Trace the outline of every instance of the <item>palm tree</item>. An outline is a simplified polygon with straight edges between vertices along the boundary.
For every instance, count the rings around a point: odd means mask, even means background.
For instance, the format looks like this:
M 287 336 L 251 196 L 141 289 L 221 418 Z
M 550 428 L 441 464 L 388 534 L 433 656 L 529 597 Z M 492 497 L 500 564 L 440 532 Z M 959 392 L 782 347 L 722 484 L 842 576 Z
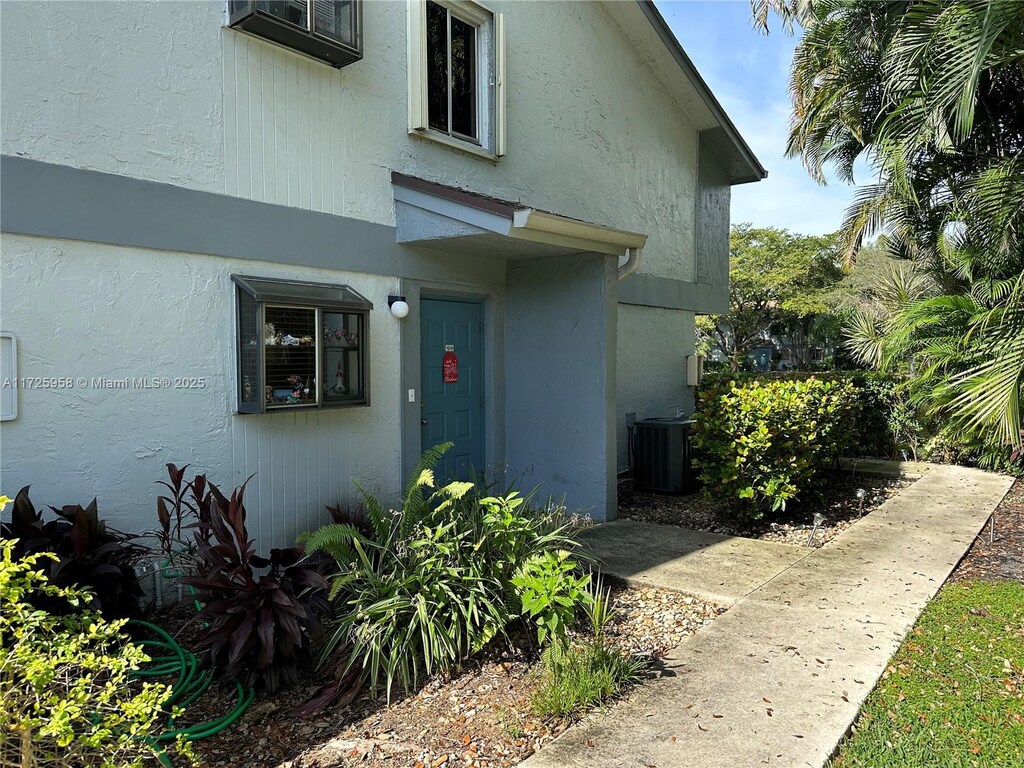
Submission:
M 851 262 L 865 239 L 884 232 L 891 249 L 931 282 L 930 292 L 905 303 L 882 322 L 869 323 L 862 317 L 851 338 L 875 364 L 891 366 L 901 361 L 913 372 L 919 399 L 935 412 L 945 415 L 965 434 L 1020 444 L 1022 382 L 1024 373 L 1024 105 L 1024 13 L 1016 0 L 752 0 L 755 24 L 767 30 L 772 10 L 789 30 L 797 23 L 805 30 L 795 52 L 791 78 L 793 113 L 787 152 L 800 157 L 813 177 L 824 183 L 827 165 L 843 180 L 853 182 L 855 163 L 867 160 L 875 179 L 858 189 L 841 231 L 845 257 Z

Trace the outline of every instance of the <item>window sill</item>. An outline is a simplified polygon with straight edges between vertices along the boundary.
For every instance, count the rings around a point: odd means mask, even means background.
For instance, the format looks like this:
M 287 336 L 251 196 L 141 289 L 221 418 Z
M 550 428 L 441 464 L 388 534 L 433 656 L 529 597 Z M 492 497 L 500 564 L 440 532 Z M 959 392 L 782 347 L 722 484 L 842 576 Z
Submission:
M 494 154 L 474 144 L 462 141 L 434 131 L 410 129 L 408 133 L 412 137 L 437 143 L 497 164 L 501 157 Z

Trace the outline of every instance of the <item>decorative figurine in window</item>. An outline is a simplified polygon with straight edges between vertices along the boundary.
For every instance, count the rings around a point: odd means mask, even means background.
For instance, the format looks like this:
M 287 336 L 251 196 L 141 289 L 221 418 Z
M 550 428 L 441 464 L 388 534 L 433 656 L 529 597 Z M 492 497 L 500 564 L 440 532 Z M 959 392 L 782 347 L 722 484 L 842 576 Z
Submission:
M 253 390 L 251 382 L 248 375 L 243 376 L 243 400 L 247 402 L 251 401 L 253 398 Z
M 310 393 L 310 389 L 306 387 L 301 377 L 297 375 L 292 375 L 288 377 L 288 382 L 291 388 L 291 392 L 286 401 L 290 404 L 297 403 L 307 399 Z
M 347 394 L 347 390 L 344 384 L 344 377 L 341 359 L 339 359 L 336 370 L 336 382 L 330 391 L 341 396 Z
M 265 344 L 269 346 L 277 345 L 277 342 L 278 335 L 274 324 L 269 322 L 265 324 Z

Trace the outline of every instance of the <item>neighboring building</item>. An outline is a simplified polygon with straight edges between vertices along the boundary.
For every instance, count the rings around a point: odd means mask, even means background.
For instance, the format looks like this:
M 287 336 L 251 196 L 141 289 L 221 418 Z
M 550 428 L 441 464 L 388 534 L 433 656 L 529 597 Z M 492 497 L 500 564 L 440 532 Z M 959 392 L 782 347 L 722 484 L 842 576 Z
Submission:
M 788 328 L 782 324 L 774 324 L 760 334 L 756 344 L 747 356 L 751 370 L 764 372 L 774 370 L 802 370 L 829 360 L 835 353 L 836 349 L 834 341 L 809 334 L 797 327 Z M 711 336 L 709 340 L 708 358 L 717 363 L 727 363 L 730 357 L 723 349 L 715 337 Z M 718 324 L 721 332 L 731 343 L 731 332 L 729 323 L 723 322 Z
M 2 423 L 2 490 L 10 495 L 29 482 L 37 505 L 85 502 L 98 495 L 101 513 L 117 527 L 137 530 L 152 526 L 157 485 L 166 462 L 189 463 L 226 488 L 256 473 L 245 498 L 260 545 L 283 544 L 322 519 L 323 506 L 352 498 L 351 477 L 393 499 L 422 449 L 446 438 L 456 442 L 446 473 L 494 467 L 601 519 L 615 517 L 617 471 L 626 467 L 626 417 L 672 416 L 693 408 L 683 364 L 693 351 L 694 313 L 726 309 L 730 185 L 760 180 L 765 173 L 649 2 L 291 2 L 229 2 L 5 2 L 2 6 L 2 331 L 16 337 L 17 416 Z M 403 320 L 389 312 L 389 296 L 402 296 L 410 309 Z

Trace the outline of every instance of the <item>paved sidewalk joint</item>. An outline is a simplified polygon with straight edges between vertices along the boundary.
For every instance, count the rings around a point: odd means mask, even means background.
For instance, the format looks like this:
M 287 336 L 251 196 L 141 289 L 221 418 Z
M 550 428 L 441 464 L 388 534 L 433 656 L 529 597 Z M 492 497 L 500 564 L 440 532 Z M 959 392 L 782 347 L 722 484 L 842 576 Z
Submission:
M 619 520 L 583 530 L 580 540 L 603 562 L 603 569 L 638 586 L 647 586 L 683 592 L 718 604 L 732 605 L 814 551 L 808 547 L 717 534 L 676 527 L 626 520 Z

